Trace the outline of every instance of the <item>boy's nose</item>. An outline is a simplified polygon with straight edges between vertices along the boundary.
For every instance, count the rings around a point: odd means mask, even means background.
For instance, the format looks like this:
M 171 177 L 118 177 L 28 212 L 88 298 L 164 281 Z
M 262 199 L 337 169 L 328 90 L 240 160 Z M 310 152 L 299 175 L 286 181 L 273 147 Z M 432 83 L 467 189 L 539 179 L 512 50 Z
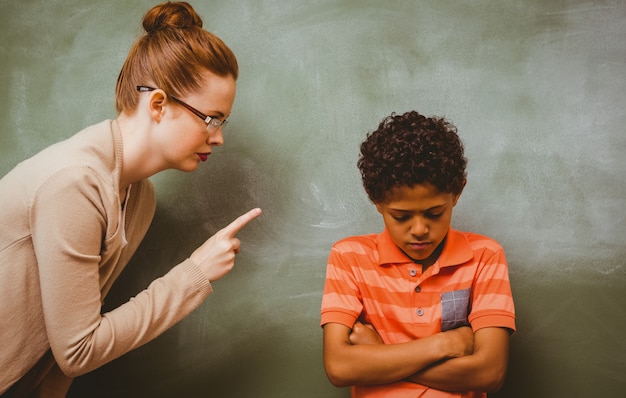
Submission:
M 411 228 L 411 234 L 417 237 L 421 237 L 426 235 L 428 232 L 428 226 L 426 222 L 418 217 L 416 217 L 414 222 L 412 223 Z

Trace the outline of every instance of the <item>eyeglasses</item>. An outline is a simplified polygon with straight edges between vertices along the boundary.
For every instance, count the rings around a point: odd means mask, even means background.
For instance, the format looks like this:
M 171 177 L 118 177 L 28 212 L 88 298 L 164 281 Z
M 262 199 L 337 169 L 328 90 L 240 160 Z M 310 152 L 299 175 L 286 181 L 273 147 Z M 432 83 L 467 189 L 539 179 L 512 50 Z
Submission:
M 171 95 L 169 95 L 170 98 L 190 111 L 195 115 L 202 119 L 206 125 L 206 130 L 211 133 L 221 126 L 222 127 L 226 126 L 228 122 L 225 118 L 223 121 L 213 117 L 206 115 L 200 111 L 177 98 Z M 148 92 L 156 90 L 156 88 L 145 86 L 136 86 L 137 90 L 141 92 Z

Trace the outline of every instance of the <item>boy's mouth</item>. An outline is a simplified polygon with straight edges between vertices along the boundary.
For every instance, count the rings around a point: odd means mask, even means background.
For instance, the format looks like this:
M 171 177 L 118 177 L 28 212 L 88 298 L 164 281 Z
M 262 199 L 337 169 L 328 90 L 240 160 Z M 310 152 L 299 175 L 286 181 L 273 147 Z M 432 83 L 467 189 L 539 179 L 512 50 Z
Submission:
M 431 244 L 428 242 L 411 242 L 407 244 L 411 249 L 415 251 L 419 251 L 427 249 Z

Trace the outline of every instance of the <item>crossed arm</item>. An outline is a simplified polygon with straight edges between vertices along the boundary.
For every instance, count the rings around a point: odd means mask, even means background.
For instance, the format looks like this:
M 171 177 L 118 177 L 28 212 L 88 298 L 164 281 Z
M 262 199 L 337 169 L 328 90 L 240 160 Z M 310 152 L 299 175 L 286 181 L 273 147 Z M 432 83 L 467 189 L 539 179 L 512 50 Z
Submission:
M 496 391 L 501 387 L 506 373 L 508 358 L 509 332 L 502 328 L 484 328 L 473 333 L 469 327 L 465 327 L 440 333 L 401 344 L 383 344 L 376 332 L 372 328 L 357 322 L 352 329 L 338 323 L 331 323 L 324 326 L 324 364 L 329 379 L 335 386 L 366 385 L 384 384 L 403 380 L 418 383 L 436 389 L 448 391 Z

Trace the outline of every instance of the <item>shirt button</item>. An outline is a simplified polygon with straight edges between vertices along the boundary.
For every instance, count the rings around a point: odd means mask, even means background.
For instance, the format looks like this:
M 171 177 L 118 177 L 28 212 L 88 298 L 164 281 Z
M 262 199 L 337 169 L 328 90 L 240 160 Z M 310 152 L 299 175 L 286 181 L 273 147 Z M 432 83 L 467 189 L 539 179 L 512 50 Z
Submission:
M 421 288 L 422 287 L 418 286 L 416 287 L 415 288 L 415 292 L 419 293 L 421 292 Z
M 417 309 L 416 312 L 416 314 L 421 317 L 422 315 L 423 317 L 424 313 L 423 309 L 419 308 L 421 309 Z
M 417 271 L 415 269 L 411 269 L 410 272 L 410 276 L 413 277 L 417 275 Z

